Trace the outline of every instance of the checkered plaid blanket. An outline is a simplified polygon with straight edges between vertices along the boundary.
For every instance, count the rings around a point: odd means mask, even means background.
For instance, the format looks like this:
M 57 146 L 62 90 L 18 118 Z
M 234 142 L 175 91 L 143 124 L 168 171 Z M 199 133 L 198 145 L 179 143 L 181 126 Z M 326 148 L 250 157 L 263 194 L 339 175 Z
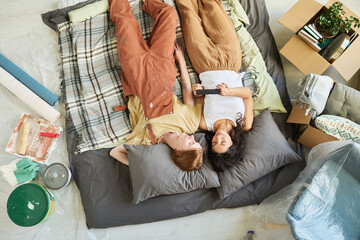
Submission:
M 122 90 L 121 79 L 121 66 L 117 55 L 116 36 L 114 26 L 110 18 L 109 11 L 95 17 L 79 23 L 74 24 L 67 22 L 58 25 L 58 36 L 60 48 L 62 87 L 63 97 L 65 105 L 67 117 L 70 121 L 70 131 L 75 131 L 77 138 L 77 154 L 90 150 L 114 146 L 122 142 L 131 129 L 127 111 L 113 111 L 113 107 L 126 104 Z M 154 21 L 151 16 L 141 10 L 141 6 L 137 0 L 136 2 L 131 2 L 132 10 L 140 25 L 145 41 L 149 38 Z M 189 58 L 186 57 L 189 73 L 192 83 L 199 82 L 197 75 L 191 66 Z M 175 84 L 174 91 L 181 100 L 180 73 L 178 70 L 177 79 Z M 183 34 L 179 23 L 177 29 L 177 41 L 184 46 Z

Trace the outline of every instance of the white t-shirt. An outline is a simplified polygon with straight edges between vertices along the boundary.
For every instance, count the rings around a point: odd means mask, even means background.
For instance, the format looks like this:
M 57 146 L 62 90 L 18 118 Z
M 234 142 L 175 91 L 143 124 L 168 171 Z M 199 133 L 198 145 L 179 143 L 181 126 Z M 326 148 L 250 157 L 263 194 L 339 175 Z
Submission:
M 241 113 L 243 118 L 245 109 L 243 99 L 238 97 L 228 96 L 222 96 L 219 94 L 209 94 L 205 95 L 204 104 L 204 116 L 207 128 L 209 131 L 213 131 L 213 126 L 216 121 L 222 119 L 228 119 L 232 121 L 236 127 L 236 120 L 239 116 L 238 113 Z M 217 71 L 210 71 L 202 72 L 199 76 L 200 79 L 205 90 L 206 89 L 215 89 L 217 84 L 225 83 L 231 88 L 243 87 L 242 80 L 243 75 L 244 77 L 245 72 L 236 73 L 235 71 L 227 70 L 219 70 Z

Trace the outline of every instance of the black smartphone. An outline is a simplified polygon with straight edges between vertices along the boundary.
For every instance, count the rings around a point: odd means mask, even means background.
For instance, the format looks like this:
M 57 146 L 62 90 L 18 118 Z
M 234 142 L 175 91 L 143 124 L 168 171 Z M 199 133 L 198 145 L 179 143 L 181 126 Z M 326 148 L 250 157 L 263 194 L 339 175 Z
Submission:
M 196 94 L 198 95 L 213 94 L 219 94 L 221 93 L 221 89 L 217 89 L 219 88 L 215 89 L 204 89 L 196 90 Z

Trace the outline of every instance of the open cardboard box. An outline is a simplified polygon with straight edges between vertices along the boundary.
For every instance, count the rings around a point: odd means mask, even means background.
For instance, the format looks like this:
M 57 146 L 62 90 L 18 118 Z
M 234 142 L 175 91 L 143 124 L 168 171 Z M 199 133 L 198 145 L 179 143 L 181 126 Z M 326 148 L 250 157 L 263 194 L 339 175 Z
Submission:
M 311 148 L 321 143 L 326 142 L 333 141 L 337 141 L 338 139 L 323 132 L 322 131 L 315 128 L 310 125 L 311 118 L 310 114 L 306 115 L 306 108 L 302 108 L 301 109 L 300 104 L 295 104 L 287 120 L 288 123 L 292 123 L 301 124 L 300 131 L 303 131 L 301 135 L 298 140 L 298 142 L 310 148 Z
M 360 67 L 360 62 L 358 58 L 360 54 L 360 37 L 358 36 L 344 52 L 332 64 L 325 59 L 318 53 L 314 50 L 300 38 L 295 34 L 301 29 L 306 25 L 314 22 L 316 18 L 337 0 L 330 0 L 325 6 L 314 0 L 299 0 L 295 5 L 278 20 L 282 24 L 294 33 L 294 35 L 280 51 L 280 53 L 284 56 L 305 74 L 312 73 L 321 75 L 331 65 L 339 72 L 346 81 L 350 80 L 353 75 L 357 72 Z M 343 6 L 347 17 L 352 16 L 360 18 L 345 6 Z M 358 28 L 352 30 L 352 32 L 356 31 L 360 34 L 360 29 Z

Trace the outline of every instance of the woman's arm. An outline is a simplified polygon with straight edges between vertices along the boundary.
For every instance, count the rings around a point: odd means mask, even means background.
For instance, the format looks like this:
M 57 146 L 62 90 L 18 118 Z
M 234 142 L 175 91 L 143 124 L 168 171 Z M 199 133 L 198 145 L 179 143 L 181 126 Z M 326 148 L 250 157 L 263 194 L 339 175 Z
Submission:
M 124 144 L 122 144 L 114 148 L 110 151 L 109 155 L 122 163 L 128 166 L 129 164 L 128 158 L 127 156 L 127 152 L 125 148 L 124 149 Z
M 221 95 L 224 96 L 232 96 L 239 97 L 245 99 L 251 98 L 252 100 L 252 94 L 250 88 L 246 87 L 231 88 L 230 89 L 226 83 L 221 83 L 223 84 L 218 84 L 216 87 L 220 89 L 221 89 Z
M 229 88 L 227 84 L 223 83 L 217 85 L 217 88 L 221 89 L 221 95 L 226 96 L 233 96 L 242 98 L 244 102 L 245 111 L 244 114 L 244 124 L 243 129 L 244 131 L 248 131 L 252 128 L 253 122 L 253 102 L 251 90 L 247 87 Z
M 194 97 L 195 95 L 196 103 L 199 104 L 203 104 L 202 109 L 201 120 L 200 118 L 199 128 L 203 130 L 207 130 L 207 128 L 204 116 L 204 100 L 205 96 L 203 95 L 198 95 L 196 94 L 196 90 L 201 89 L 203 89 L 203 86 L 200 84 L 193 84 L 192 86 L 193 92 Z
M 244 123 L 243 129 L 244 131 L 248 131 L 252 128 L 253 122 L 253 102 L 252 97 L 250 98 L 243 99 L 245 108 L 244 119 Z
M 190 78 L 188 73 L 185 59 L 183 50 L 180 44 L 176 43 L 175 46 L 175 58 L 178 63 L 181 75 L 181 80 L 180 82 L 182 89 L 183 100 L 185 104 L 191 105 L 194 106 L 194 100 L 193 102 L 191 83 Z

